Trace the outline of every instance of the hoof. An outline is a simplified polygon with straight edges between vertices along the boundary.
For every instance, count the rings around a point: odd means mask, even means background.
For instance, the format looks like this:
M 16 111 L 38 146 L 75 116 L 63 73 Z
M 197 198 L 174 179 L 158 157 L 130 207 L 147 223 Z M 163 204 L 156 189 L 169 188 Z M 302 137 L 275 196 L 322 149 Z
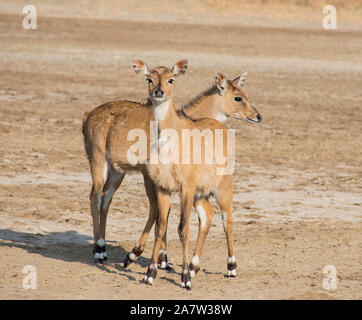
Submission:
M 94 257 L 96 263 L 97 262 L 101 264 L 102 264 L 107 261 L 107 257 L 106 259 L 103 255 L 99 254 L 96 253 Z
M 144 280 L 143 281 L 145 284 L 152 285 L 154 278 L 152 277 L 145 276 Z
M 187 281 L 185 284 L 185 282 L 181 282 L 181 286 L 182 288 L 186 288 L 187 290 L 191 290 L 191 281 Z
M 144 249 L 144 247 L 139 245 L 135 247 L 134 247 L 132 251 L 126 257 L 123 263 L 124 263 L 124 267 L 126 268 L 139 257 L 142 253 Z
M 166 270 L 170 270 L 171 268 L 169 264 L 167 263 L 168 262 L 162 261 L 160 265 L 160 269 Z
M 147 274 L 146 275 L 143 280 L 143 282 L 149 285 L 153 285 L 152 284 L 157 275 L 157 265 L 155 264 L 150 264 L 148 268 Z
M 128 254 L 125 259 L 123 263 L 124 263 L 124 267 L 126 268 L 137 259 L 137 256 L 132 252 Z
M 197 273 L 200 269 L 199 265 L 200 261 L 199 263 L 199 258 L 198 256 L 194 256 L 192 259 L 190 264 L 189 267 L 191 277 L 194 278 Z
M 227 277 L 236 277 L 237 275 L 237 270 L 236 272 L 237 266 L 237 265 L 234 255 L 233 257 L 229 257 L 228 260 L 227 266 L 228 272 Z
M 124 266 L 124 268 L 126 268 L 130 265 L 129 264 L 133 263 L 128 259 L 128 255 L 124 260 L 123 262 Z
M 198 266 L 196 266 L 191 263 L 189 267 L 191 279 L 192 277 L 193 279 L 200 270 L 200 267 Z
M 181 280 L 181 287 L 188 289 L 186 290 L 191 290 L 191 278 L 190 271 L 185 269 L 182 271 Z
M 166 269 L 171 269 L 170 265 L 168 263 L 166 250 L 161 250 L 159 254 L 158 260 L 158 264 L 160 268 L 161 269 L 165 270 Z
M 234 270 L 228 270 L 227 277 L 236 277 L 237 275 L 236 269 L 232 269 Z
M 101 245 L 95 245 L 93 251 L 95 261 L 100 263 L 101 264 L 107 260 L 107 254 L 105 245 L 99 246 Z

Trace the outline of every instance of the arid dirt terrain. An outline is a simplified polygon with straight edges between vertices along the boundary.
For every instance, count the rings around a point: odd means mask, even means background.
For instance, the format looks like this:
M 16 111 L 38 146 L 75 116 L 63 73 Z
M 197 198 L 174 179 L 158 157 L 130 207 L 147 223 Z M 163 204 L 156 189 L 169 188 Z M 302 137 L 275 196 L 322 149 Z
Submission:
M 146 8 L 141 6 L 144 1 L 111 1 L 115 7 L 97 7 L 94 1 L 65 1 L 61 7 L 42 1 L 33 1 L 38 13 L 36 30 L 24 30 L 22 8 L 28 2 L 5 0 L 0 3 L 0 299 L 362 299 L 362 26 L 344 24 L 336 30 L 324 30 L 322 8 L 301 8 L 300 20 L 286 19 L 280 14 L 272 21 L 273 10 L 263 21 L 263 11 L 253 18 L 250 9 L 239 16 L 212 9 L 213 1 L 204 1 L 191 13 L 177 0 L 168 12 L 160 1 L 149 1 Z M 89 208 L 90 172 L 83 145 L 81 126 L 84 113 L 107 101 L 125 99 L 144 102 L 147 96 L 146 81 L 132 70 L 133 58 L 143 59 L 149 66 L 164 65 L 170 67 L 180 59 L 189 58 L 188 72 L 176 81 L 175 104 L 181 105 L 212 85 L 217 70 L 232 79 L 247 71 L 246 92 L 264 119 L 258 126 L 232 119 L 227 126 L 236 129 L 236 166 L 234 176 L 234 233 L 238 278 L 226 278 L 227 245 L 220 214 L 217 208 L 201 260 L 201 270 L 192 283 L 193 290 L 187 291 L 180 287 L 182 250 L 177 231 L 179 219 L 179 198 L 174 196 L 168 231 L 168 254 L 172 269 L 167 271 L 160 270 L 152 287 L 141 283 L 148 266 L 154 237 L 152 232 L 143 255 L 125 270 L 122 261 L 135 244 L 147 219 L 148 203 L 141 174 L 127 175 L 119 191 L 115 194 L 108 217 L 106 240 L 109 260 L 103 265 L 95 264 L 92 252 L 92 222 Z M 36 266 L 37 289 L 23 289 L 23 268 L 28 265 Z M 337 272 L 337 288 L 333 290 L 323 287 L 323 267 L 333 265 Z M 198 219 L 194 211 L 191 223 L 191 247 L 193 251 L 198 229 Z M 308 12 L 313 12 L 313 20 L 304 22 Z M 290 7 L 293 17 L 298 15 L 296 8 Z M 356 8 L 353 17 L 362 11 Z

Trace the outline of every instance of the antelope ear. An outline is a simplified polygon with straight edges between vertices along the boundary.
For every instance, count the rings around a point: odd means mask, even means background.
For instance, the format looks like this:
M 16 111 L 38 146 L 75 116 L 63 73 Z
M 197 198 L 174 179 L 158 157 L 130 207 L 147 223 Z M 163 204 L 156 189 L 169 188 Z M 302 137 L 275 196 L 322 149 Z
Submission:
M 172 72 L 174 76 L 179 76 L 177 75 L 184 74 L 186 72 L 188 65 L 188 60 L 186 59 L 184 60 L 178 61 L 174 66 L 171 71 Z
M 138 74 L 140 73 L 144 75 L 149 75 L 149 70 L 146 64 L 140 60 L 134 60 L 133 63 L 133 67 L 134 71 Z
M 226 91 L 227 83 L 227 81 L 225 77 L 221 72 L 217 72 L 215 79 L 215 83 L 220 95 L 224 95 Z
M 232 79 L 232 83 L 233 83 L 240 87 L 241 88 L 242 88 L 245 82 L 247 74 L 247 72 L 244 73 L 240 76 L 236 78 L 233 81 Z

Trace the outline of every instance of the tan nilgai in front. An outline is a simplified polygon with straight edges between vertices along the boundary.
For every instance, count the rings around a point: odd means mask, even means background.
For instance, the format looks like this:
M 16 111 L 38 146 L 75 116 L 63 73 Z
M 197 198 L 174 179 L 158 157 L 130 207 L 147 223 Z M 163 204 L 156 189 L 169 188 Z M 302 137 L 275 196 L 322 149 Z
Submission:
M 158 208 L 154 185 L 147 172 L 145 164 L 139 163 L 133 164 L 128 162 L 127 153 L 134 142 L 127 140 L 128 133 L 133 129 L 139 128 L 147 133 L 149 142 L 150 121 L 154 121 L 152 103 L 149 99 L 146 105 L 129 101 L 115 101 L 104 104 L 96 108 L 87 115 L 83 123 L 83 133 L 86 153 L 89 160 L 93 184 L 90 196 L 92 219 L 93 217 L 94 249 L 95 258 L 101 262 L 107 258 L 105 243 L 106 220 L 110 204 L 114 193 L 120 186 L 127 171 L 132 170 L 139 171 L 143 174 L 146 191 L 150 204 L 149 216 L 143 232 L 137 244 L 125 260 L 125 266 L 132 262 L 143 252 L 146 240 L 158 214 Z M 248 121 L 254 123 L 260 122 L 261 116 L 249 102 L 246 93 L 241 89 L 245 80 L 245 74 L 231 81 L 226 79 L 220 72 L 216 78 L 215 85 L 205 91 L 181 109 L 181 114 L 183 112 L 195 119 L 207 117 L 225 121 L 232 118 Z M 159 260 L 162 269 L 167 267 L 166 242 L 166 234 L 165 234 Z M 203 199 L 198 207 L 199 215 L 204 216 L 204 212 L 213 212 L 207 200 Z M 134 63 L 134 70 L 138 73 L 145 74 L 145 65 L 137 59 Z M 112 158 L 110 159 L 109 150 L 112 150 Z M 201 242 L 203 237 L 202 233 L 199 237 Z M 195 271 L 199 267 L 195 265 Z M 202 246 L 197 244 L 197 248 Z
M 147 66 L 143 65 L 148 81 L 149 96 L 153 106 L 154 121 L 157 121 L 159 134 L 156 148 L 151 147 L 149 158 L 146 165 L 149 176 L 156 186 L 157 200 L 159 208 L 158 225 L 156 232 L 153 253 L 145 280 L 147 284 L 152 284 L 157 272 L 157 260 L 166 230 L 171 201 L 172 192 L 179 192 L 181 201 L 181 216 L 178 230 L 183 249 L 183 268 L 181 278 L 181 286 L 190 289 L 191 285 L 191 277 L 188 254 L 189 244 L 189 223 L 192 205 L 199 211 L 201 229 L 207 229 L 212 210 L 209 204 L 204 207 L 210 196 L 214 196 L 225 217 L 225 229 L 228 246 L 228 265 L 229 275 L 236 276 L 236 263 L 234 255 L 232 232 L 233 228 L 232 205 L 233 188 L 232 171 L 227 173 L 228 162 L 235 159 L 228 159 L 230 148 L 234 148 L 233 144 L 228 144 L 230 138 L 226 126 L 217 120 L 206 118 L 197 120 L 193 119 L 182 112 L 178 112 L 173 103 L 172 94 L 175 77 L 186 72 L 187 60 L 177 62 L 171 70 L 164 67 L 159 67 L 149 71 Z M 195 161 L 196 155 L 192 148 L 187 150 L 177 137 L 183 137 L 184 133 L 194 130 L 201 132 L 207 131 L 211 133 L 212 139 L 211 145 L 206 143 L 206 139 L 200 140 L 202 160 Z M 212 147 L 212 159 L 207 162 L 205 156 Z M 216 162 L 218 156 L 216 150 L 221 154 L 221 158 L 226 160 L 222 163 Z M 161 157 L 170 153 L 177 155 L 166 159 Z M 221 132 L 221 141 L 217 137 L 217 132 Z M 204 218 L 200 213 L 200 205 L 204 213 Z M 185 163 L 184 158 L 191 159 Z M 157 159 L 156 163 L 151 161 L 151 159 Z M 200 230 L 199 238 L 204 231 Z M 218 144 L 222 145 L 221 152 Z

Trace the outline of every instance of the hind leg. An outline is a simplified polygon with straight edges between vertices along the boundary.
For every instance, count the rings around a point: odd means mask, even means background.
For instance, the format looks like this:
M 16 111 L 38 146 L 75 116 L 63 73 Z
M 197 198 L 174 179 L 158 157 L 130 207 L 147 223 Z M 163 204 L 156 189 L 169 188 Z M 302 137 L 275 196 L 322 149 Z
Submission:
M 214 212 L 208 200 L 206 199 L 199 199 L 194 202 L 194 206 L 198 214 L 199 218 L 199 229 L 198 236 L 195 249 L 194 254 L 189 267 L 192 279 L 200 269 L 200 260 L 202 252 L 206 237 L 208 233 L 210 227 Z
M 101 246 L 104 242 L 100 240 L 100 218 L 101 200 L 102 192 L 104 184 L 104 170 L 105 162 L 101 163 L 93 161 L 91 166 L 92 182 L 93 180 L 92 188 L 90 194 L 90 206 L 92 218 L 93 226 L 94 244 L 93 251 L 95 259 L 101 262 L 103 259 L 103 253 Z
M 228 252 L 228 258 L 227 262 L 228 276 L 232 277 L 236 277 L 237 273 L 236 271 L 237 267 L 236 259 L 234 255 L 233 240 L 233 222 L 232 207 L 233 185 L 232 176 L 225 176 L 224 180 L 219 187 L 219 190 L 217 200 L 219 206 L 222 211 L 222 216 L 224 229 L 226 236 L 227 240 Z
M 106 222 L 110 204 L 111 204 L 112 200 L 114 194 L 120 186 L 127 172 L 121 172 L 121 173 L 114 171 L 110 171 L 108 178 L 103 188 L 102 192 L 100 212 L 100 237 L 98 241 L 98 245 L 100 248 L 101 253 L 99 259 L 100 261 L 107 260 L 107 253 L 106 251 L 105 240 Z

